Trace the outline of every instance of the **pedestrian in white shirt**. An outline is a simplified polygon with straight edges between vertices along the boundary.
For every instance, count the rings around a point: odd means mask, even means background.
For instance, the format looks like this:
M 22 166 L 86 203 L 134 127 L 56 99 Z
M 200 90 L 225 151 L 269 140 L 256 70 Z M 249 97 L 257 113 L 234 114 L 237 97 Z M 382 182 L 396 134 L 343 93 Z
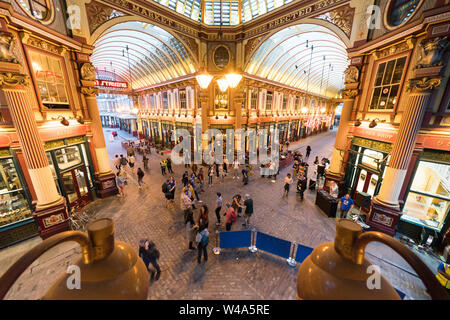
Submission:
M 287 175 L 284 181 L 284 191 L 283 196 L 288 196 L 289 191 L 290 187 L 291 183 L 292 185 L 293 180 L 291 176 L 291 174 L 287 174 Z

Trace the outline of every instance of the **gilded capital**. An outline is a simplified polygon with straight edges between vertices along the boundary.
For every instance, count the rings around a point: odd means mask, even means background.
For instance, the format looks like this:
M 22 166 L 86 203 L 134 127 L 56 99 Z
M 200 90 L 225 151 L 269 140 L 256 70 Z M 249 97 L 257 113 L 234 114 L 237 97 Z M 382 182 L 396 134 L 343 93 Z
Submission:
M 0 73 L 0 85 L 2 85 L 10 87 L 15 87 L 19 85 L 23 85 L 26 86 L 29 84 L 28 77 L 27 75 L 15 73 L 5 72 L 7 73 Z
M 424 77 L 420 79 L 410 79 L 409 82 L 407 90 L 410 90 L 415 89 L 419 91 L 433 90 L 434 89 L 438 88 L 441 83 L 442 78 L 438 77 Z
M 81 93 L 87 96 L 97 96 L 99 94 L 99 90 L 98 88 L 90 87 L 81 87 Z
M 344 99 L 354 99 L 358 94 L 358 90 L 356 89 L 350 89 L 348 90 L 344 90 L 342 91 L 342 95 Z

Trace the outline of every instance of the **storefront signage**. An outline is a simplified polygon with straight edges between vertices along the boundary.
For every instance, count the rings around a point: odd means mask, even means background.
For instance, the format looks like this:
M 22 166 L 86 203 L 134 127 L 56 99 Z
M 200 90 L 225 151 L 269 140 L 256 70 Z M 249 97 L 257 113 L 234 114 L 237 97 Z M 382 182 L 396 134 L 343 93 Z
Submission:
M 392 145 L 391 144 L 378 141 L 370 140 L 362 138 L 356 137 L 354 137 L 352 143 L 353 145 L 357 145 L 385 153 L 390 153 L 392 149 Z
M 11 155 L 10 150 L 8 149 L 0 149 L 0 157 L 10 157 Z
M 64 217 L 62 214 L 58 214 L 56 215 L 52 215 L 49 217 L 43 219 L 43 223 L 46 228 L 47 228 L 54 225 L 64 222 Z
M 357 127 L 353 127 L 353 134 L 356 136 L 360 136 L 371 139 L 380 140 L 385 142 L 394 143 L 396 136 L 396 132 L 388 130 L 385 130 L 377 128 L 373 128 L 369 129 Z
M 390 217 L 389 217 L 386 215 L 375 212 L 374 211 L 373 217 L 373 221 L 374 221 L 389 227 L 392 226 L 393 219 Z
M 105 80 L 95 80 L 95 82 L 94 86 L 100 87 L 117 88 L 122 88 L 126 89 L 128 87 L 126 82 L 111 81 Z

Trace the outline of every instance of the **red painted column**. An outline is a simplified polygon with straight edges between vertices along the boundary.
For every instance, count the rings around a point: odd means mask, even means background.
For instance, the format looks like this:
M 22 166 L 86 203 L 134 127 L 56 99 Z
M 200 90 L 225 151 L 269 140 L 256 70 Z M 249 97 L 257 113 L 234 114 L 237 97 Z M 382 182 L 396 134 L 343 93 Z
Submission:
M 19 74 L 3 73 L 0 76 L 1 90 L 4 92 L 13 123 L 17 133 L 25 161 L 37 200 L 36 210 L 33 214 L 39 225 L 39 232 L 42 238 L 46 238 L 56 233 L 68 230 L 68 216 L 65 199 L 58 192 L 53 177 L 38 130 L 32 107 L 26 94 L 27 76 Z

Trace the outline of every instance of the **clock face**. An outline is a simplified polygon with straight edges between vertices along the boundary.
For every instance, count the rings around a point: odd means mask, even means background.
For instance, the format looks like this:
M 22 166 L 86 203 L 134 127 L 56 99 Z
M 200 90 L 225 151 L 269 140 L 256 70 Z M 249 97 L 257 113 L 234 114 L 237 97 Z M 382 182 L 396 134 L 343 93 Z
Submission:
M 52 15 L 52 4 L 51 0 L 16 0 L 16 2 L 27 14 L 29 16 L 34 19 L 42 22 L 46 22 L 51 19 Z
M 391 0 L 388 13 L 388 23 L 392 26 L 398 26 L 407 21 L 411 17 L 418 7 L 423 0 Z

